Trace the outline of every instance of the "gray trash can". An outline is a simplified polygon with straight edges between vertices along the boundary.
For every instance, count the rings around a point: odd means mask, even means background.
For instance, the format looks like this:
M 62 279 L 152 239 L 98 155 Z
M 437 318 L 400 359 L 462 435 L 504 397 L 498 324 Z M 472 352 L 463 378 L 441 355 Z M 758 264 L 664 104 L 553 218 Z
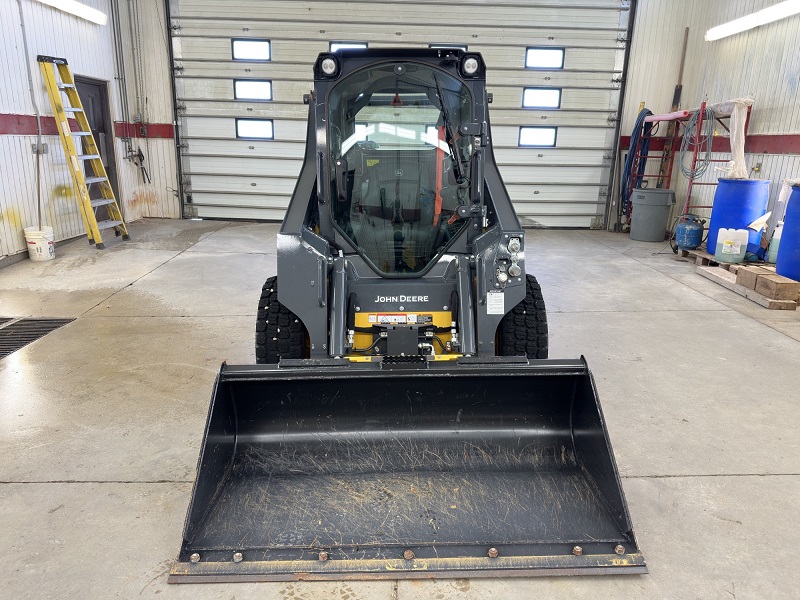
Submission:
M 632 218 L 630 234 L 630 238 L 637 241 L 664 242 L 671 208 L 675 203 L 675 196 L 674 191 L 667 189 L 634 189 L 632 195 Z

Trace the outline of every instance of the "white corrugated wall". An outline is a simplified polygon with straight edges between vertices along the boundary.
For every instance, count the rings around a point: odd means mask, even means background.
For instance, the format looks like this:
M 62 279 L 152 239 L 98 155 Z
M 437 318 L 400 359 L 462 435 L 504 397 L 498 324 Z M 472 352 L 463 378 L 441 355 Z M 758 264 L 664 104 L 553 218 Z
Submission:
M 397 0 L 378 2 L 371 0 L 289 2 L 246 0 L 223 4 L 215 0 L 170 0 L 183 167 L 190 210 L 207 217 L 282 219 L 301 164 L 308 111 L 301 98 L 312 86 L 311 68 L 318 53 L 328 50 L 329 40 L 367 41 L 371 47 L 426 47 L 431 43 L 458 43 L 483 54 L 488 66 L 488 88 L 494 95 L 491 113 L 496 156 L 516 209 L 526 224 L 581 227 L 596 225 L 604 212 L 618 101 L 628 2 L 619 0 L 572 0 L 568 2 Z M 272 62 L 244 63 L 231 60 L 231 38 L 266 38 L 272 41 Z M 564 70 L 555 71 L 524 69 L 526 46 L 566 47 Z M 562 86 L 562 109 L 538 110 L 520 108 L 524 86 Z M 260 78 L 273 81 L 273 102 L 250 102 L 233 99 L 233 78 Z M 275 141 L 236 140 L 235 117 L 260 117 L 274 120 Z M 554 125 L 559 127 L 556 148 L 518 148 L 519 127 L 523 125 Z
M 23 0 L 22 5 L 33 73 L 34 89 L 41 114 L 48 117 L 52 112 L 36 58 L 40 54 L 67 58 L 74 74 L 108 82 L 110 110 L 112 121 L 123 121 L 121 97 L 117 77 L 111 16 L 112 1 L 126 9 L 127 0 L 81 0 L 86 4 L 109 15 L 109 25 L 99 26 L 32 0 Z M 132 220 L 145 216 L 180 217 L 180 205 L 175 190 L 177 186 L 175 147 L 173 139 L 146 140 L 133 139 L 133 146 L 147 148 L 146 158 L 153 183 L 144 185 L 137 167 L 126 159 L 127 147 L 122 140 L 115 138 L 115 152 L 120 199 L 126 219 Z M 22 228 L 37 225 L 35 159 L 30 147 L 37 138 L 32 135 L 0 135 L 0 176 L 3 182 L 3 192 L 0 196 L 0 256 L 16 254 L 26 250 Z M 169 67 L 164 25 L 164 7 L 161 0 L 140 1 L 147 34 L 141 42 L 146 60 L 142 61 L 148 112 L 147 117 L 151 122 L 169 123 L 173 122 Z M 43 224 L 54 226 L 57 241 L 85 234 L 58 135 L 44 137 L 49 152 L 41 157 L 42 180 L 41 189 Z M 0 114 L 33 115 L 35 111 L 30 98 L 18 4 L 13 0 L 3 0 L 0 4 L 0 75 L 4 84 L 0 99 Z M 131 55 L 130 40 L 125 40 L 126 52 Z
M 776 4 L 778 0 L 711 0 L 700 2 L 689 0 L 639 0 L 623 112 L 622 135 L 630 135 L 641 102 L 656 114 L 669 112 L 678 75 L 681 47 L 685 26 L 690 28 L 683 82 L 681 108 L 697 108 L 705 98 L 711 103 L 751 95 L 755 98 L 749 125 L 749 134 L 800 134 L 800 104 L 797 99 L 800 76 L 800 14 L 792 17 L 713 42 L 704 41 L 705 32 L 712 27 Z M 747 154 L 746 159 L 749 170 L 761 163 L 760 171 L 751 171 L 751 178 L 772 180 L 770 209 L 774 208 L 781 181 L 786 177 L 800 178 L 800 155 Z M 678 207 L 682 206 L 686 196 L 687 180 L 678 172 L 677 163 L 671 186 L 676 192 Z M 710 205 L 715 187 L 705 186 L 692 190 L 692 204 Z M 710 169 L 700 182 L 714 182 L 720 174 Z M 715 154 L 713 158 L 729 158 L 730 154 Z M 719 135 L 728 135 L 723 129 L 718 127 Z M 693 211 L 706 214 L 710 211 Z
M 174 122 L 174 114 L 168 36 L 166 25 L 166 6 L 163 0 L 112 0 L 117 6 L 124 43 L 123 50 L 125 65 L 124 71 L 130 121 L 167 124 Z M 133 138 L 130 145 L 134 153 L 142 150 L 145 168 L 152 182 L 147 184 L 141 171 L 135 167 L 127 169 L 124 178 L 124 207 L 129 218 L 151 217 L 168 218 L 180 218 L 181 210 L 177 177 L 177 159 L 174 139 L 154 138 Z

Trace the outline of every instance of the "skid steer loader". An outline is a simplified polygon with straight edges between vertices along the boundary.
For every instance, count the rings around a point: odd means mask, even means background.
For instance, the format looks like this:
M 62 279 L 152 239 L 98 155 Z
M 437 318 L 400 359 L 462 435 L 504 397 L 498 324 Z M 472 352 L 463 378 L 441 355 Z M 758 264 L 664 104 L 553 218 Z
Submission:
M 309 113 L 305 159 L 278 238 L 278 276 L 267 279 L 258 308 L 255 366 L 222 366 L 214 390 L 181 549 L 170 582 L 457 577 L 647 572 L 635 539 L 593 380 L 585 360 L 549 360 L 545 306 L 537 280 L 526 272 L 525 237 L 499 173 L 493 154 L 483 58 L 477 53 L 454 50 L 379 49 L 321 53 L 314 66 L 314 90 L 306 97 Z

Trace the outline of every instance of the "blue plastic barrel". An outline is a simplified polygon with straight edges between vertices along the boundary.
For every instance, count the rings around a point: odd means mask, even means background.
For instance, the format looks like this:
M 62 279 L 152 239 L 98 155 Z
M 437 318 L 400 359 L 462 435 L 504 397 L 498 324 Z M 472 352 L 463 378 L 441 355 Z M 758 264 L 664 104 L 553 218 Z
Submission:
M 783 232 L 781 238 L 776 265 L 776 273 L 795 280 L 800 280 L 800 186 L 794 186 L 793 191 L 787 203 L 786 213 L 784 219 Z
M 706 247 L 712 254 L 717 242 L 717 236 L 719 228 L 746 229 L 748 225 L 765 214 L 767 209 L 770 180 L 740 179 L 728 179 L 720 178 L 715 193 L 710 221 Z M 760 249 L 761 232 L 749 230 L 748 251 L 755 253 Z

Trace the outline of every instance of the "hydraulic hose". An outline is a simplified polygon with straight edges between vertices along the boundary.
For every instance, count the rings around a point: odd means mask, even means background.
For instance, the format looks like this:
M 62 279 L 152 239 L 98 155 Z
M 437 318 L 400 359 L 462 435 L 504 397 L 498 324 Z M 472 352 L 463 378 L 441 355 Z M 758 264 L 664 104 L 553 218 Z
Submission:
M 650 140 L 653 124 L 645 121 L 646 117 L 653 114 L 649 109 L 645 108 L 640 111 L 636 121 L 631 136 L 629 148 L 624 167 L 620 184 L 618 208 L 618 216 L 628 215 L 631 190 L 641 184 L 646 166 L 646 160 L 640 160 L 637 166 L 636 173 L 632 173 L 636 159 L 637 151 L 641 158 L 648 157 Z

